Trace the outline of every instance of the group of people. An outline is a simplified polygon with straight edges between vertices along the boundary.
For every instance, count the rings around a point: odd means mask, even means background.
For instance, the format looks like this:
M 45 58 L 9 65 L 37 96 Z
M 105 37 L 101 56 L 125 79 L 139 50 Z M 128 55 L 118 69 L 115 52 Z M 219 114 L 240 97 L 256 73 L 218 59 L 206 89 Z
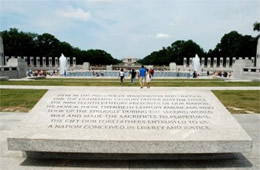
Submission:
M 31 71 L 33 70 L 29 69 L 26 74 L 27 74 L 28 77 L 32 77 L 45 76 L 46 78 L 47 74 L 49 76 L 54 76 L 59 74 L 59 71 L 57 70 L 48 70 L 50 71 L 42 70 L 37 70 Z
M 231 77 L 231 73 L 230 72 L 222 71 L 217 71 L 215 72 L 214 72 L 213 76 L 216 77 L 230 78 Z
M 47 75 L 46 71 L 40 70 L 32 71 L 30 68 L 27 72 L 27 76 L 30 77 L 43 76 L 47 76 Z
M 152 68 L 148 69 L 149 68 L 144 68 L 143 64 L 142 66 L 139 70 L 139 72 L 136 72 L 135 69 L 132 69 L 129 73 L 131 81 L 131 84 L 134 85 L 136 77 L 136 75 L 138 76 L 140 84 L 140 88 L 143 88 L 145 85 L 146 83 L 147 88 L 150 88 L 150 83 L 152 79 L 154 72 L 154 70 Z M 124 70 L 122 68 L 119 73 L 120 81 L 121 84 L 123 84 L 125 76 Z

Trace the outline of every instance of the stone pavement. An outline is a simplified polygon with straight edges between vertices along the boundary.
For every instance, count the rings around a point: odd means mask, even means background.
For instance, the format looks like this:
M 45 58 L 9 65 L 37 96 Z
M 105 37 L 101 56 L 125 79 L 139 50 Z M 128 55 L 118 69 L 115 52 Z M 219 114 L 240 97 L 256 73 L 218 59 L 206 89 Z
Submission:
M 0 170 L 43 170 L 47 169 L 56 170 L 66 169 L 67 170 L 90 169 L 110 169 L 108 170 L 117 169 L 131 169 L 135 170 L 146 169 L 152 170 L 157 169 L 164 169 L 168 170 L 172 169 L 191 170 L 203 170 L 208 169 L 229 170 L 237 170 L 235 169 L 244 170 L 260 170 L 260 134 L 259 130 L 260 120 L 260 114 L 239 114 L 233 115 L 235 118 L 247 132 L 253 140 L 253 148 L 251 152 L 247 153 L 240 153 L 234 154 L 235 158 L 232 159 L 220 160 L 155 160 L 151 161 L 147 160 L 119 161 L 104 161 L 98 160 L 94 161 L 80 160 L 63 160 L 65 159 L 57 160 L 35 159 L 31 159 L 24 157 L 23 153 L 18 151 L 7 151 L 7 137 L 12 135 L 14 129 L 23 125 L 18 123 L 26 117 L 27 113 L 20 113 L 8 112 L 10 113 L 1 112 L 0 115 Z

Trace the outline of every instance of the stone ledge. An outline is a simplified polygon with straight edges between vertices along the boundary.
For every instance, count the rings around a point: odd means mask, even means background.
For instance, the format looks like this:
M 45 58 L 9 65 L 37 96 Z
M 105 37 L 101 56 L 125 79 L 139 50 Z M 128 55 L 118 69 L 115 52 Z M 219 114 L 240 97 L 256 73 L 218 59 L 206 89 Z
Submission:
M 8 146 L 10 150 L 16 150 L 38 152 L 58 152 L 81 153 L 112 153 L 122 154 L 129 153 L 150 154 L 207 153 L 234 153 L 247 151 L 251 151 L 252 140 L 214 95 L 209 91 L 191 91 L 181 90 L 175 91 L 163 89 L 145 91 L 134 88 L 101 88 L 85 88 L 84 90 L 74 89 L 49 90 L 33 109 L 16 133 L 13 137 L 8 138 Z M 97 104 L 99 102 L 104 104 Z

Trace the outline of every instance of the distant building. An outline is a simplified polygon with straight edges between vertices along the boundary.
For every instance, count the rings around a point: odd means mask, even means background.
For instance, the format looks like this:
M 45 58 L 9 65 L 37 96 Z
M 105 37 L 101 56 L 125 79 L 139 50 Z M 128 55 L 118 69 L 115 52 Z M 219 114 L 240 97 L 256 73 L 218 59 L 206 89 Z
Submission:
M 136 65 L 137 61 L 137 58 L 129 58 L 131 57 L 122 59 L 122 63 L 123 62 L 125 66 L 132 66 Z

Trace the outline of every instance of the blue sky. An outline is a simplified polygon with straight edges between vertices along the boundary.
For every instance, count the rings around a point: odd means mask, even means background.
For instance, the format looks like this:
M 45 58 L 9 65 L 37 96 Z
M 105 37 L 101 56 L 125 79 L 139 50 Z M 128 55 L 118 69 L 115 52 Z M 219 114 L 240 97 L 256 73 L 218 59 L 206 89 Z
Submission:
M 206 51 L 214 48 L 224 34 L 229 32 L 235 30 L 242 34 L 246 34 L 255 36 L 259 33 L 253 31 L 253 23 L 260 20 L 260 0 L 0 0 L 0 9 L 1 31 L 16 27 L 21 31 L 41 34 L 46 32 L 52 34 L 61 41 L 65 41 L 76 47 L 86 50 L 91 49 L 102 49 L 106 51 L 116 58 L 121 59 L 125 57 L 131 57 L 142 58 L 148 55 L 153 51 L 161 49 L 164 46 L 168 46 L 176 40 L 186 40 L 191 39 L 200 45 Z

